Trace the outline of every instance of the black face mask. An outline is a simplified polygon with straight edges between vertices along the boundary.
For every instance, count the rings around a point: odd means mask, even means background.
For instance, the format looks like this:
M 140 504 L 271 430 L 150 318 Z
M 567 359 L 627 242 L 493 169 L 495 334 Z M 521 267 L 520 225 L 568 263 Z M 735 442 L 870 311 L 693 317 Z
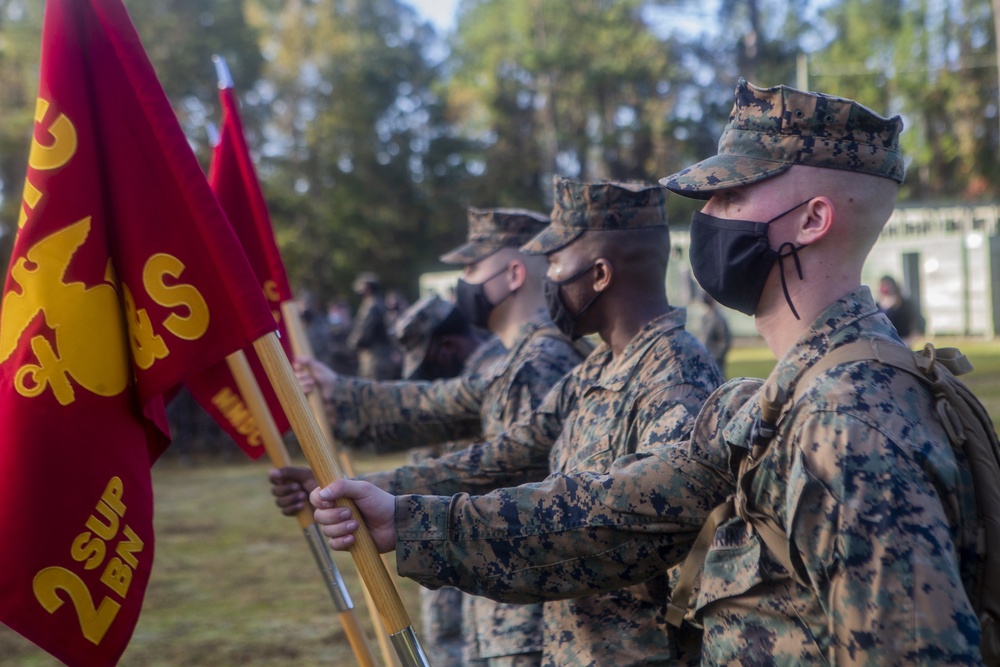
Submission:
M 597 292 L 594 296 L 578 313 L 574 314 L 567 308 L 561 294 L 561 287 L 579 279 L 593 268 L 595 264 L 591 264 L 575 274 L 561 281 L 555 281 L 546 276 L 543 280 L 543 292 L 549 314 L 556 327 L 564 334 L 573 340 L 577 340 L 581 336 L 575 332 L 580 320 L 587 311 L 604 292 Z
M 514 292 L 512 291 L 495 304 L 489 301 L 485 293 L 485 284 L 507 271 L 508 267 L 504 266 L 501 270 L 477 284 L 472 284 L 460 278 L 457 283 L 455 290 L 455 298 L 456 306 L 461 314 L 472 324 L 481 328 L 488 328 L 488 320 L 493 309 Z
M 786 301 L 794 316 L 799 319 L 786 285 L 783 262 L 787 256 L 793 259 L 800 281 L 803 276 L 797 252 L 804 247 L 786 241 L 777 250 L 771 249 L 768 237 L 768 225 L 812 200 L 806 200 L 765 222 L 722 219 L 696 211 L 692 216 L 690 258 L 693 273 L 701 286 L 715 301 L 748 315 L 755 313 L 766 281 L 774 264 L 779 263 L 782 286 Z

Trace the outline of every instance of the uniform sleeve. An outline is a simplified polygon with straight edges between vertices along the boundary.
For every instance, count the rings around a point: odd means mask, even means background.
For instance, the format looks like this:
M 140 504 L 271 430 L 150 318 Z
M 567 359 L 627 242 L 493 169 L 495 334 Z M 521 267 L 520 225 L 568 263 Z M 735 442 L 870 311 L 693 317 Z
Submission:
M 957 468 L 920 461 L 919 445 L 897 446 L 877 426 L 846 415 L 818 412 L 805 419 L 794 440 L 799 444 L 792 462 L 788 490 L 786 519 L 790 527 L 792 561 L 801 579 L 809 582 L 828 614 L 831 664 L 978 664 L 978 624 L 965 594 L 944 505 L 935 488 L 962 488 Z M 933 444 L 929 456 L 951 455 Z
M 356 447 L 374 442 L 378 452 L 399 451 L 418 446 L 474 437 L 481 433 L 480 410 L 489 380 L 474 376 L 429 382 L 379 382 L 347 377 L 339 378 L 331 400 L 327 402 L 327 412 L 334 437 L 345 444 Z
M 396 506 L 398 572 L 430 587 L 453 585 L 474 594 L 508 602 L 528 602 L 575 597 L 640 583 L 681 562 L 709 512 L 724 499 L 732 484 L 716 466 L 692 459 L 688 446 L 673 445 L 619 459 L 606 474 L 588 473 L 556 474 L 539 483 L 499 490 L 480 497 L 399 496 Z
M 477 442 L 462 450 L 416 465 L 403 466 L 387 477 L 382 475 L 367 480 L 396 495 L 405 494 L 451 495 L 459 493 L 484 494 L 501 487 L 540 481 L 547 476 L 549 468 L 549 451 L 562 429 L 563 421 L 573 408 L 575 396 L 570 375 L 559 382 L 536 410 L 510 409 L 508 417 L 518 416 L 519 420 L 507 427 L 504 432 L 487 442 Z M 520 404 L 526 408 L 538 400 L 533 392 L 543 385 L 521 381 L 515 383 L 525 395 L 520 398 Z
M 735 484 L 729 465 L 729 451 L 723 436 L 726 424 L 761 385 L 759 381 L 734 380 L 713 393 L 706 402 L 713 407 L 698 414 L 689 442 L 663 442 L 650 450 L 618 458 L 606 473 L 553 474 L 540 483 L 498 490 L 484 496 L 399 496 L 396 503 L 397 563 L 400 573 L 430 587 L 453 585 L 474 594 L 510 602 L 529 602 L 582 596 L 640 583 L 681 562 L 708 515 L 732 493 Z

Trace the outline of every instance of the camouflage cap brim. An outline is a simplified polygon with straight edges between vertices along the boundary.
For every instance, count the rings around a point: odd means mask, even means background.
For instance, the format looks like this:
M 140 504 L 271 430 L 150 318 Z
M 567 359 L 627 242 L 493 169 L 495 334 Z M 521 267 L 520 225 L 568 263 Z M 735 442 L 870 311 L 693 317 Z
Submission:
M 689 197 L 705 199 L 718 190 L 750 184 L 783 173 L 793 164 L 876 176 L 902 183 L 905 177 L 905 164 L 899 149 L 899 137 L 903 124 L 900 116 L 884 117 L 853 100 L 781 86 L 760 88 L 741 78 L 736 85 L 734 106 L 719 141 L 717 155 L 659 181 L 667 190 Z
M 777 175 L 791 168 L 791 163 L 727 154 L 711 157 L 672 175 L 659 180 L 660 184 L 672 192 L 691 198 L 700 199 L 709 199 L 715 191 L 751 184 Z
M 507 245 L 503 240 L 487 240 L 471 241 L 466 243 L 439 257 L 441 262 L 452 265 L 465 266 L 476 263 L 494 254 Z
M 531 255 L 547 255 L 564 247 L 583 234 L 585 230 L 581 228 L 574 228 L 562 226 L 550 225 L 520 248 L 523 253 Z

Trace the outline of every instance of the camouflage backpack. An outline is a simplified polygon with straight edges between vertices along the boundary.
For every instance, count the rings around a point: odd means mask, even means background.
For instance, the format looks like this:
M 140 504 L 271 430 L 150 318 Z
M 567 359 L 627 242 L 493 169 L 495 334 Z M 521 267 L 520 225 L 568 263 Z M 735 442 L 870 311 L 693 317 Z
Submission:
M 738 514 L 753 527 L 772 554 L 794 576 L 787 533 L 770 518 L 748 507 L 747 498 L 756 467 L 775 435 L 781 419 L 822 374 L 839 365 L 859 361 L 875 361 L 904 371 L 919 379 L 936 397 L 937 415 L 943 425 L 953 448 L 964 452 L 973 476 L 979 521 L 978 556 L 975 580 L 967 592 L 981 624 L 981 647 L 984 663 L 989 666 L 1000 665 L 1000 566 L 1000 444 L 990 418 L 982 404 L 956 376 L 972 370 L 972 364 L 955 348 L 936 349 L 930 344 L 917 353 L 897 343 L 870 339 L 859 341 L 836 348 L 797 377 L 792 397 L 787 397 L 771 376 L 760 391 L 761 416 L 752 436 L 752 449 L 740 460 L 736 494 L 712 512 L 684 563 L 668 608 L 667 621 L 679 628 L 687 609 L 687 603 L 718 526 Z

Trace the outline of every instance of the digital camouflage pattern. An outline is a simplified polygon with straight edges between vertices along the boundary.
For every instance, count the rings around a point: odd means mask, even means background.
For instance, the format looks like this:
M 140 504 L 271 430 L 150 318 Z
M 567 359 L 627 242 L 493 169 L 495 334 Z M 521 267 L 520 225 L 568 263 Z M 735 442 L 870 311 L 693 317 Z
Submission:
M 388 489 L 395 493 L 485 493 L 500 486 L 540 481 L 550 472 L 607 471 L 614 459 L 666 442 L 687 440 L 695 417 L 707 397 L 723 380 L 706 349 L 684 328 L 685 309 L 675 308 L 646 325 L 625 349 L 620 360 L 613 360 L 609 345 L 603 344 L 552 390 L 538 411 L 488 443 L 479 443 L 426 465 L 398 468 Z M 663 576 L 636 586 L 572 600 L 545 603 L 544 665 L 629 665 L 678 664 L 678 653 L 698 664 L 697 640 L 681 652 L 666 627 L 667 580 Z
M 933 398 L 917 379 L 892 367 L 862 360 L 827 371 L 788 414 L 755 472 L 749 496 L 751 508 L 771 518 L 789 533 L 796 578 L 786 571 L 739 516 L 719 528 L 709 551 L 693 616 L 704 625 L 703 661 L 707 664 L 979 664 L 979 627 L 962 583 L 971 584 L 977 533 L 975 495 L 966 461 L 956 456 L 935 413 Z M 397 560 L 399 573 L 430 585 L 450 584 L 509 601 L 537 601 L 607 590 L 642 581 L 681 561 L 709 512 L 735 489 L 730 450 L 746 445 L 759 411 L 756 380 L 728 382 L 707 401 L 688 443 L 670 444 L 619 459 L 608 473 L 555 474 L 543 483 L 501 490 L 478 498 L 407 496 L 397 498 Z M 879 313 L 868 289 L 862 286 L 831 305 L 779 363 L 775 375 L 786 392 L 800 372 L 832 349 L 858 339 L 899 339 L 887 319 Z
M 460 667 L 465 664 L 463 648 L 467 642 L 466 634 L 472 635 L 475 630 L 474 624 L 463 624 L 463 608 L 472 605 L 475 598 L 452 587 L 433 589 L 420 587 L 422 639 L 427 656 L 433 667 Z M 504 359 L 507 351 L 497 337 L 491 335 L 469 356 L 463 368 L 462 375 L 493 375 L 492 367 Z M 397 334 L 402 327 L 403 338 L 414 333 L 414 327 L 423 330 L 430 328 L 432 322 L 444 322 L 454 307 L 435 296 L 438 301 L 449 306 L 448 312 L 431 299 L 425 306 L 417 308 L 421 302 L 410 307 L 428 315 L 420 318 L 414 318 L 397 327 Z M 419 464 L 447 453 L 463 449 L 475 440 L 469 439 L 436 444 L 410 450 L 408 463 Z M 397 323 L 404 321 L 402 316 Z
M 539 310 L 520 330 L 513 346 L 500 361 L 484 364 L 480 372 L 444 380 L 374 382 L 358 377 L 338 376 L 326 406 L 332 432 L 339 442 L 350 447 L 374 446 L 377 452 L 404 451 L 414 447 L 478 437 L 491 438 L 535 409 L 553 385 L 582 360 L 569 341 L 556 330 L 546 314 Z M 380 477 L 373 477 L 369 480 L 379 484 Z
M 516 342 L 501 362 L 490 365 L 490 374 L 467 376 L 433 382 L 372 382 L 346 377 L 339 378 L 327 407 L 334 436 L 343 442 L 357 444 L 374 442 L 384 449 L 399 449 L 472 437 L 479 432 L 484 439 L 494 438 L 536 410 L 550 389 L 582 360 L 568 339 L 558 332 L 547 315 L 540 311 L 519 330 Z M 474 639 L 466 659 L 487 659 L 541 650 L 541 605 L 504 605 L 482 598 L 473 603 Z M 411 491 L 391 484 L 393 472 L 367 474 L 364 479 L 394 493 Z
M 635 182 L 599 182 L 583 183 L 557 176 L 553 178 L 554 199 L 550 224 L 520 249 L 527 254 L 549 254 L 565 246 L 587 231 L 602 231 L 667 226 L 667 217 L 664 207 L 665 191 L 655 184 Z
M 530 210 L 510 208 L 484 209 L 468 208 L 468 235 L 466 243 L 440 257 L 441 261 L 448 264 L 464 266 L 476 263 L 506 247 L 518 247 L 529 240 L 549 224 L 548 216 Z
M 561 428 L 550 452 L 550 471 L 568 473 L 576 471 L 607 472 L 616 458 L 646 450 L 655 442 L 688 440 L 695 418 L 707 398 L 723 381 L 709 353 L 684 327 L 686 311 L 677 307 L 650 323 L 630 342 L 618 363 L 614 363 L 609 346 L 603 345 L 550 394 L 540 412 L 557 415 Z M 665 620 L 669 583 L 665 574 L 634 586 L 568 600 L 546 601 L 543 606 L 545 629 L 544 664 L 548 667 L 700 664 L 700 635 L 681 642 Z
M 904 164 L 898 140 L 904 124 L 899 116 L 886 118 L 852 100 L 780 86 L 762 89 L 740 78 L 735 91 L 736 101 L 720 140 L 717 154 L 660 181 L 669 190 L 688 197 L 708 199 L 713 191 L 745 185 L 778 175 L 794 164 L 851 171 L 885 177 L 902 184 L 904 177 Z

